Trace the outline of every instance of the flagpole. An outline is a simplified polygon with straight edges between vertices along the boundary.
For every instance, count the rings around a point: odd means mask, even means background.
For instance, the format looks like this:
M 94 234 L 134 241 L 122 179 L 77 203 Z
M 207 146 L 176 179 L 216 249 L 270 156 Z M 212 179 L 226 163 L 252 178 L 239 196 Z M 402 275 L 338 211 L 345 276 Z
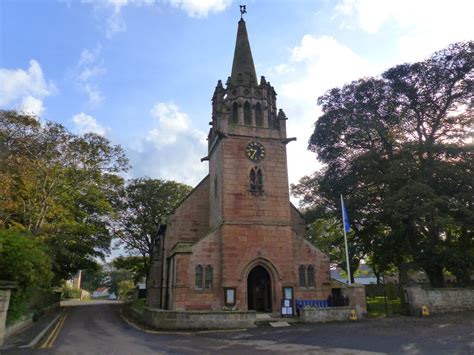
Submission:
M 341 199 L 341 208 L 343 225 L 344 237 L 345 246 L 346 262 L 348 281 L 349 285 L 353 284 L 352 283 L 351 280 L 350 265 L 349 261 L 348 244 L 346 230 L 346 220 L 347 216 L 345 216 L 343 198 L 342 194 L 340 195 Z

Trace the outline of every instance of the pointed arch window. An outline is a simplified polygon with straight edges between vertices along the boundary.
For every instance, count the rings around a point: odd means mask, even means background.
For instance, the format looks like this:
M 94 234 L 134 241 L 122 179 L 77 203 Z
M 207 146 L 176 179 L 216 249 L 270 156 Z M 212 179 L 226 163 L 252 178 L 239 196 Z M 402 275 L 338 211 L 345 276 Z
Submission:
M 299 274 L 299 286 L 304 288 L 309 287 L 307 288 L 312 288 L 316 286 L 315 279 L 315 269 L 314 265 L 300 265 L 298 270 Z
M 306 267 L 304 265 L 300 265 L 299 268 L 299 286 L 302 287 L 306 287 Z
M 314 266 L 312 265 L 308 265 L 307 270 L 307 286 L 310 287 L 315 287 L 315 273 Z
M 231 123 L 234 124 L 238 124 L 238 105 L 235 101 L 232 106 L 231 117 Z
M 269 128 L 273 128 L 273 115 L 271 112 L 268 116 L 268 126 Z
M 247 125 L 251 125 L 251 110 L 250 105 L 248 101 L 247 100 L 244 104 L 244 124 Z
M 255 109 L 255 114 L 256 126 L 263 126 L 263 114 L 262 110 L 261 105 L 260 103 L 257 103 Z
M 250 187 L 250 191 L 255 194 L 259 194 L 263 193 L 263 175 L 261 169 L 257 167 L 255 167 L 251 169 L 249 179 Z
M 278 115 L 277 117 L 276 113 L 273 113 L 273 128 L 278 129 L 279 129 L 280 125 Z
M 195 288 L 198 289 L 202 289 L 203 279 L 203 269 L 202 265 L 197 265 L 195 269 Z
M 211 265 L 207 265 L 205 269 L 205 288 L 208 289 L 212 288 L 213 270 L 212 266 Z

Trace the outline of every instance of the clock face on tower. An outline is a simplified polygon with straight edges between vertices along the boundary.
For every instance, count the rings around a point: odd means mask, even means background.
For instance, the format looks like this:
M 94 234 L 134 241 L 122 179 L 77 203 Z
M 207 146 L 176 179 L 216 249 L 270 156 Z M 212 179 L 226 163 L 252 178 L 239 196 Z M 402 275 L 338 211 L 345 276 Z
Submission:
M 263 145 L 259 142 L 257 141 L 253 141 L 249 143 L 248 144 L 246 148 L 245 153 L 248 158 L 253 161 L 258 161 L 262 160 L 265 156 L 265 149 Z

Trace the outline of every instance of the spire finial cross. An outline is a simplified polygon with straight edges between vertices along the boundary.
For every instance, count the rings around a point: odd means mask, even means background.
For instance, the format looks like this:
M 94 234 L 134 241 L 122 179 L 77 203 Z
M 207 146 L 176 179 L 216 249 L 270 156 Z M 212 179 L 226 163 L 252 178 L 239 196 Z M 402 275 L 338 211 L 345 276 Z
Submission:
M 247 13 L 246 9 L 246 5 L 240 5 L 241 20 L 243 20 L 243 14 L 246 14 Z

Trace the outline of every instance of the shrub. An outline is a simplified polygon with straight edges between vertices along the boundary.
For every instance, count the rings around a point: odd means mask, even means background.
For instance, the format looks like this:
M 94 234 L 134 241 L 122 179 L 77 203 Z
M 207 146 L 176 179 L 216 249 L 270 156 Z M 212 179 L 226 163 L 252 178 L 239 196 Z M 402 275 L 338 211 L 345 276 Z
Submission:
M 46 251 L 43 244 L 38 239 L 27 234 L 8 229 L 0 229 L 0 280 L 14 281 L 18 286 L 12 293 L 10 304 L 7 316 L 7 324 L 13 323 L 27 313 L 29 309 L 29 302 L 31 295 L 39 290 L 49 290 L 53 275 L 51 271 L 51 260 Z
M 133 294 L 134 286 L 134 284 L 132 280 L 123 280 L 118 283 L 118 288 L 119 298 L 122 299 L 126 299 L 130 298 Z
M 63 299 L 79 299 L 81 296 L 82 290 L 80 289 L 74 289 L 70 287 L 64 285 L 61 291 L 62 292 L 61 297 Z

